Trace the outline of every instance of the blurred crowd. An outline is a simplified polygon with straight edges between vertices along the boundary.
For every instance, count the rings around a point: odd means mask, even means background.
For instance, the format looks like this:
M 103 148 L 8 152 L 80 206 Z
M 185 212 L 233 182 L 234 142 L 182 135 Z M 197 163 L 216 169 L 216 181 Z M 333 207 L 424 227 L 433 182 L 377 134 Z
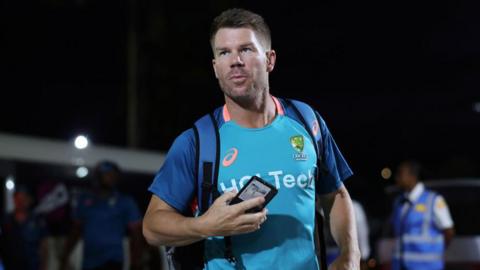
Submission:
M 59 181 L 44 181 L 33 187 L 18 184 L 13 194 L 14 210 L 1 219 L 0 251 L 1 269 L 11 270 L 90 269 L 118 270 L 123 269 L 161 269 L 160 249 L 148 246 L 141 234 L 141 225 L 142 215 L 134 199 L 130 196 L 119 191 L 117 187 L 122 178 L 122 171 L 115 163 L 108 161 L 101 161 L 94 169 L 94 176 L 89 187 L 79 190 L 72 191 L 63 183 Z

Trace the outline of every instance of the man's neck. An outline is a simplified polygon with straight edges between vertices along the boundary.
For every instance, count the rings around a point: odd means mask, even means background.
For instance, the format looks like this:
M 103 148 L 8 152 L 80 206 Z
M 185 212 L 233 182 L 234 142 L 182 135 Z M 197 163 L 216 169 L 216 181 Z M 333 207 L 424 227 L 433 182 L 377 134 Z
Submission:
M 411 193 L 415 186 L 409 186 L 405 188 L 404 192 L 409 193 L 407 194 Z
M 110 197 L 114 192 L 114 190 L 113 189 L 109 189 L 101 187 L 99 188 L 98 188 L 96 192 L 97 192 L 97 195 L 101 198 L 105 198 L 103 199 Z
M 407 186 L 405 191 L 408 193 L 411 193 L 417 185 L 418 184 L 418 180 L 417 182 L 411 183 L 411 184 Z
M 271 123 L 274 119 L 276 115 L 276 106 L 273 100 L 268 91 L 265 91 L 264 94 L 260 95 L 246 104 L 239 104 L 229 97 L 225 96 L 226 106 L 232 120 L 241 126 L 248 128 L 261 128 Z

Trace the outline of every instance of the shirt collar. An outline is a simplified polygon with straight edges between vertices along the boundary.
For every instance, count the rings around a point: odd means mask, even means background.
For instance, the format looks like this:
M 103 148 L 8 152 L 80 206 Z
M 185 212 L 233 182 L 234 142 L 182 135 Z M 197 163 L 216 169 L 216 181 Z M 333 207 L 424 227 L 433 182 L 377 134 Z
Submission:
M 411 201 L 409 202 L 414 202 L 418 200 L 418 199 L 425 189 L 424 184 L 419 182 L 415 186 L 410 193 L 406 193 L 406 197 Z
M 271 96 L 275 104 L 277 114 L 282 115 L 286 114 L 285 113 L 282 105 L 278 98 Z M 231 117 L 226 105 L 226 103 L 223 107 L 222 114 L 225 122 L 227 122 L 231 120 Z

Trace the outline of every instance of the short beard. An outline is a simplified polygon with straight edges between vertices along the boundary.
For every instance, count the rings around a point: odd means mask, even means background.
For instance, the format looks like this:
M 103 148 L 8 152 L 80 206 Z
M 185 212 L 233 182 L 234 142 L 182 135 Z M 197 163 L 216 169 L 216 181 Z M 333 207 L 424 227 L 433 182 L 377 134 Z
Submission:
M 226 87 L 224 87 L 220 85 L 221 88 L 223 93 L 241 107 L 245 109 L 250 109 L 248 110 L 256 109 L 258 104 L 256 103 L 261 102 L 267 93 L 267 89 L 266 87 L 262 89 L 252 88 L 248 90 L 246 94 L 242 95 L 232 95 L 232 91 L 225 90 Z

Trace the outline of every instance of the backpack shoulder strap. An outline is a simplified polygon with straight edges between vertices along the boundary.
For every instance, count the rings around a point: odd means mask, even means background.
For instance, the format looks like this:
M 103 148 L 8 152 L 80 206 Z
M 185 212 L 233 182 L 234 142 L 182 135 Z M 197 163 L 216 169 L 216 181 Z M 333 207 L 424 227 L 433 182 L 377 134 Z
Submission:
M 322 145 L 322 136 L 320 128 L 320 118 L 318 114 L 314 111 L 312 107 L 305 103 L 297 100 L 289 99 L 283 99 L 283 101 L 286 106 L 285 107 L 286 114 L 291 117 L 300 122 L 306 129 L 315 145 L 315 149 L 319 163 L 323 164 Z
M 321 124 L 322 120 L 321 117 L 312 107 L 305 103 L 297 100 L 289 99 L 283 99 L 283 101 L 286 106 L 285 107 L 286 114 L 300 122 L 305 128 L 314 142 L 317 156 L 317 164 L 320 170 L 319 173 L 323 175 L 328 174 L 329 170 L 325 163 L 324 158 L 323 138 L 322 135 Z
M 215 199 L 220 195 L 217 188 L 218 180 L 220 153 L 220 145 L 219 124 L 221 121 L 221 116 L 222 107 L 215 110 L 215 112 L 204 116 L 197 121 L 194 125 L 194 129 L 196 144 L 196 170 L 198 207 L 200 214 L 206 212 Z M 225 257 L 229 262 L 234 263 L 236 260 L 233 254 L 231 239 L 228 235 L 225 239 Z
M 196 121 L 193 128 L 194 130 L 196 145 L 196 167 L 197 197 L 198 209 L 200 213 L 204 213 L 219 194 L 216 187 L 218 181 L 220 146 L 220 141 L 218 123 L 218 113 L 221 111 L 220 108 L 211 113 L 206 115 Z
M 298 121 L 303 125 L 309 134 L 314 144 L 315 151 L 317 155 L 317 166 L 322 171 L 317 171 L 315 179 L 319 181 L 321 173 L 328 173 L 328 169 L 323 160 L 323 145 L 320 125 L 321 119 L 318 113 L 306 103 L 300 101 L 289 99 L 284 99 L 282 100 L 285 105 L 286 114 Z M 315 211 L 315 217 L 316 223 L 314 235 L 316 254 L 320 263 L 321 269 L 327 269 L 326 254 L 326 244 L 324 232 L 324 217 L 317 211 Z

